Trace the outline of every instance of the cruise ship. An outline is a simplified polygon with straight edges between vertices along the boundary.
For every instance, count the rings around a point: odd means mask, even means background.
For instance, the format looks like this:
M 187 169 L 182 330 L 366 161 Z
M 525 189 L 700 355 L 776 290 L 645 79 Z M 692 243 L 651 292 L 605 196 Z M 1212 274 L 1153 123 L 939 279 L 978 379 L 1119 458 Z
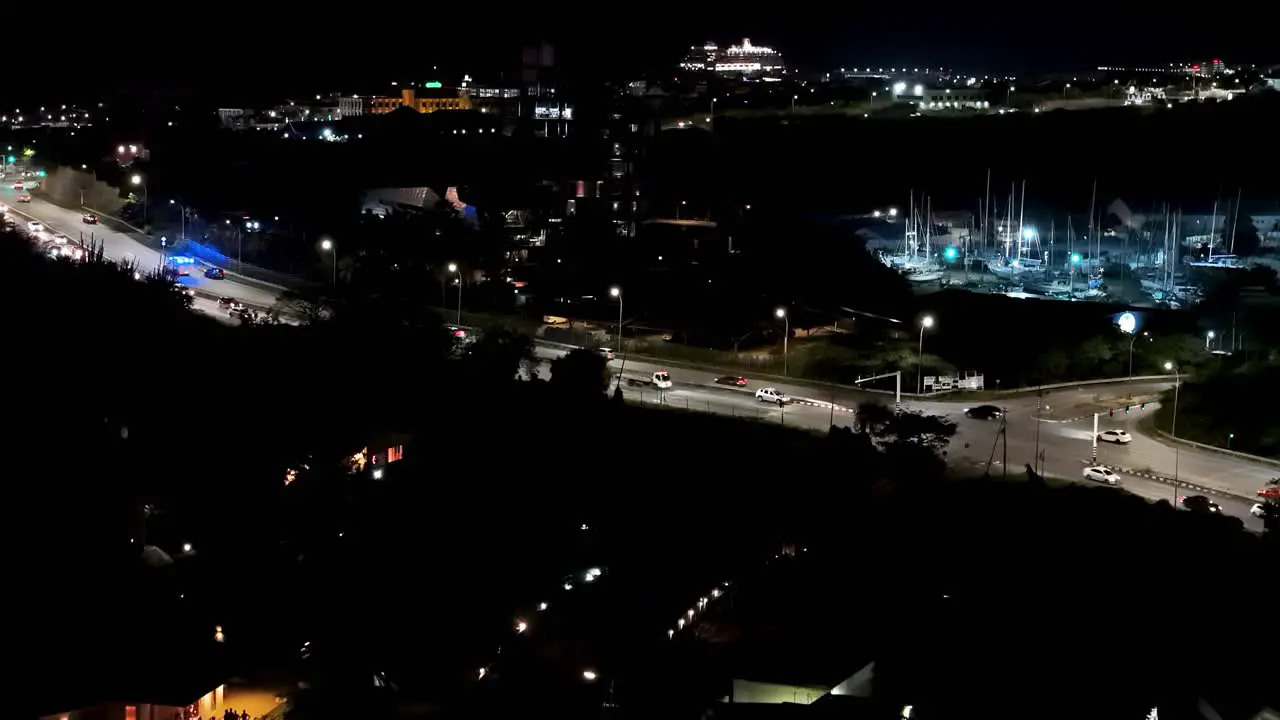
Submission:
M 680 64 L 681 69 L 696 72 L 712 72 L 727 76 L 739 76 L 767 80 L 778 80 L 785 72 L 785 67 L 781 53 L 772 48 L 752 44 L 749 38 L 744 38 L 741 45 L 732 45 L 726 48 L 709 42 L 701 46 L 693 46 Z

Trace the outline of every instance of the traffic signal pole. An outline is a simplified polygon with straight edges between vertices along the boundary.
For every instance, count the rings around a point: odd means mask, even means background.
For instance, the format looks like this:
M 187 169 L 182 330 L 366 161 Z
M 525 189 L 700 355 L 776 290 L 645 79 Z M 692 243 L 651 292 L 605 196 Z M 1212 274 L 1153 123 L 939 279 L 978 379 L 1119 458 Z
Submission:
M 1095 412 L 1093 415 L 1093 425 L 1092 448 L 1092 461 L 1095 466 L 1097 463 L 1097 459 L 1098 449 L 1097 445 L 1098 431 L 1098 423 L 1099 413 Z

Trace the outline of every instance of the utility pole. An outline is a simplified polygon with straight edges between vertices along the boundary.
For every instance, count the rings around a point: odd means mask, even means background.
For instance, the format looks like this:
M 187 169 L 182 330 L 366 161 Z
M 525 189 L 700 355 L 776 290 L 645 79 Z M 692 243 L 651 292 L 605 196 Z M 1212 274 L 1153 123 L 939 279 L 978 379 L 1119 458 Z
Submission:
M 1097 465 L 1097 453 L 1098 449 L 1097 447 L 1098 427 L 1099 413 L 1095 412 L 1093 416 L 1092 454 L 1092 464 Z
M 1035 460 L 1036 474 L 1040 475 L 1040 429 L 1042 424 L 1041 415 L 1043 404 L 1043 390 L 1041 387 L 1038 391 L 1036 422 L 1035 449 Z

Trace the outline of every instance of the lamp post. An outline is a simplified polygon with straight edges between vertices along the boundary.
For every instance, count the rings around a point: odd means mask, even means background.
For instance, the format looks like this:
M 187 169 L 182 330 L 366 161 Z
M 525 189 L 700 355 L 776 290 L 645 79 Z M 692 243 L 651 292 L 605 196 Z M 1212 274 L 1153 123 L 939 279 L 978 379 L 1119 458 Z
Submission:
M 147 217 L 147 200 L 148 192 L 145 180 L 142 176 L 138 174 L 131 175 L 131 184 L 142 187 L 143 193 L 143 224 L 146 225 Z
M 447 266 L 449 272 L 457 275 L 458 289 L 457 316 L 457 325 L 462 326 L 462 280 L 459 266 L 455 263 L 451 263 Z
M 789 318 L 785 308 L 780 307 L 775 310 L 775 316 L 780 319 L 784 319 L 784 376 L 789 376 L 789 369 L 788 365 L 789 359 Z
M 1176 425 L 1180 384 L 1180 373 L 1178 368 L 1171 362 L 1166 362 L 1164 368 L 1175 373 L 1175 399 L 1172 418 L 1170 435 L 1175 440 L 1174 444 L 1175 454 L 1174 483 L 1175 507 L 1176 505 L 1176 484 L 1178 480 L 1179 454 L 1179 447 L 1177 442 Z
M 336 287 L 336 249 L 335 245 L 331 239 L 324 239 L 321 243 L 321 247 L 322 249 L 331 253 L 332 263 L 332 276 L 331 285 Z
M 180 233 L 180 240 L 185 240 L 185 225 L 186 209 L 184 205 L 170 198 L 169 204 L 178 206 L 181 212 Z
M 1213 330 L 1209 330 L 1206 334 L 1205 345 L 1205 349 L 1209 350 L 1211 346 L 1211 341 L 1215 338 L 1216 334 Z
M 922 318 L 919 338 L 917 362 L 917 395 L 922 394 L 922 361 L 923 339 L 925 330 L 932 327 L 934 323 L 932 316 L 927 315 Z
M 618 300 L 618 312 L 617 333 L 615 338 L 617 347 L 615 351 L 622 352 L 622 341 L 623 311 L 623 304 L 622 291 L 619 286 L 614 286 L 610 288 L 610 296 Z
M 1133 379 L 1133 362 L 1134 344 L 1139 335 L 1135 333 L 1131 338 L 1129 349 L 1129 378 Z M 1148 336 L 1148 333 L 1145 331 L 1140 334 L 1144 337 Z

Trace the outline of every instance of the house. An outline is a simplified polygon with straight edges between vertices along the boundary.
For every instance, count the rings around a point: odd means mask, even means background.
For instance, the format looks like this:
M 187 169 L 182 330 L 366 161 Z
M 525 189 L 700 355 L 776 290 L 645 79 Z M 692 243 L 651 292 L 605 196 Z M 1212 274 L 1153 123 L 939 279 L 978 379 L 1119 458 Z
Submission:
M 247 712 L 251 718 L 262 718 L 271 714 L 284 704 L 284 698 L 273 690 L 255 686 L 235 680 L 216 684 L 192 678 L 185 680 L 172 678 L 160 679 L 154 677 L 131 688 L 122 687 L 114 691 L 108 691 L 107 699 L 82 706 L 72 710 L 42 715 L 40 720 L 190 720 L 196 718 L 219 718 L 228 707 L 238 712 Z

